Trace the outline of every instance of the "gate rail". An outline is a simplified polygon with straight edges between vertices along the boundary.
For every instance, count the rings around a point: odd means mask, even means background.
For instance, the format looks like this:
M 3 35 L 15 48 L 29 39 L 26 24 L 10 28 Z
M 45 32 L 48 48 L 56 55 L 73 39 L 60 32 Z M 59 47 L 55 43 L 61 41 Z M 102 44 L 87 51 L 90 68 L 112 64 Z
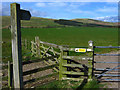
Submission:
M 104 71 L 105 69 L 105 72 L 101 74 L 95 74 L 95 75 L 97 79 L 101 80 L 110 81 L 120 81 L 120 79 L 99 79 L 101 76 L 114 77 L 120 77 L 120 75 L 116 74 L 117 75 L 113 74 L 106 74 L 106 73 L 114 70 L 115 71 L 119 71 L 120 69 L 116 69 L 119 67 L 120 67 L 120 65 L 117 66 L 113 68 L 108 69 L 100 68 L 95 68 L 95 70 L 99 70 L 100 72 L 100 70 Z M 94 48 L 118 48 L 119 50 L 120 46 L 94 46 Z M 94 54 L 94 56 L 120 56 L 120 54 Z M 96 63 L 102 63 L 115 64 L 119 64 L 120 62 L 107 62 L 97 61 L 93 62 Z

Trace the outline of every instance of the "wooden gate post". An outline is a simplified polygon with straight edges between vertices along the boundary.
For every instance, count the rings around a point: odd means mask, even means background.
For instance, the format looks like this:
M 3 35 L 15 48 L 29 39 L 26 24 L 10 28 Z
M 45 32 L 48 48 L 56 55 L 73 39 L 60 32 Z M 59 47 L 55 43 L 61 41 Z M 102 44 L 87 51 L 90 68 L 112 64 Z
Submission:
M 63 72 L 68 70 L 67 67 L 63 67 L 62 65 L 63 63 L 66 64 L 68 63 L 68 61 L 63 59 L 63 58 L 61 57 L 66 56 L 68 55 L 68 51 L 63 51 L 63 47 L 61 45 L 60 49 L 61 53 L 60 56 L 59 69 L 59 80 L 62 80 L 63 78 L 67 78 L 67 75 L 64 75 L 62 74 Z
M 89 66 L 88 73 L 88 81 L 91 81 L 93 78 L 93 70 L 94 64 L 93 66 L 94 60 L 94 48 L 93 41 L 90 41 L 88 42 L 89 46 L 88 45 L 89 49 L 91 49 L 90 55 L 89 56 L 93 59 L 89 61 L 88 62 Z
M 14 80 L 14 88 L 21 88 L 19 89 L 23 88 L 23 78 L 22 74 L 23 76 L 22 65 L 22 59 L 21 44 L 21 25 L 20 20 L 29 20 L 31 16 L 29 11 L 21 10 L 20 8 L 20 4 L 14 3 L 12 3 L 11 6 L 11 30 L 12 46 L 12 51 L 13 67 L 13 72 L 14 76 L 13 74 Z
M 35 37 L 36 49 L 36 57 L 40 57 L 41 59 L 40 47 L 40 41 L 38 36 Z

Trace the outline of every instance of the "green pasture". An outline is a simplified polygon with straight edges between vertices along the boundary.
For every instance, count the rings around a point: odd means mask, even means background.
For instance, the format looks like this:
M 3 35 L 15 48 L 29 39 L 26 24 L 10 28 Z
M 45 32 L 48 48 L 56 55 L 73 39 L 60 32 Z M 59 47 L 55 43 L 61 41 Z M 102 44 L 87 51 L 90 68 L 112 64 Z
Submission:
M 35 35 L 36 36 L 39 36 L 40 40 L 44 41 L 45 42 L 53 43 L 59 45 L 69 45 L 73 47 L 84 47 L 88 46 L 88 41 L 90 40 L 94 41 L 94 45 L 97 46 L 107 46 L 111 45 L 114 46 L 118 46 L 118 28 L 114 28 L 100 27 L 65 27 L 63 28 L 23 28 L 21 29 L 22 39 L 27 39 L 29 41 L 34 40 Z M 3 56 L 6 56 L 11 55 L 11 34 L 9 29 L 3 29 L 2 32 L 2 39 L 4 43 L 3 44 L 3 51 L 2 49 Z M 96 49 L 97 52 L 102 52 L 102 53 L 111 51 L 112 50 L 116 50 L 114 49 Z
M 88 46 L 88 41 L 90 40 L 94 41 L 95 46 L 96 45 L 98 45 L 102 46 L 102 45 L 106 46 L 110 45 L 117 46 L 118 44 L 118 29 L 116 28 L 94 27 L 65 27 L 67 28 L 63 27 L 65 28 L 29 28 L 25 29 L 27 28 L 22 28 L 21 30 L 22 34 L 22 38 L 26 38 L 28 40 L 33 40 L 35 36 L 39 36 L 40 40 L 47 42 L 54 43 L 59 45 L 63 45 L 80 46 Z M 2 38 L 4 42 L 11 42 L 11 35 L 10 30 L 6 29 L 3 29 L 2 32 Z

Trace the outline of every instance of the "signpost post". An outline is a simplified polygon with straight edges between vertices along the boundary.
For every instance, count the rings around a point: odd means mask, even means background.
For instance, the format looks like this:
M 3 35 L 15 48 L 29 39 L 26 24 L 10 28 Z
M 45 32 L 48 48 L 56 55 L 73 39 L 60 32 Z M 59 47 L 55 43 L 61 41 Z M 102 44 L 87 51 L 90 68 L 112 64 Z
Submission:
M 23 79 L 22 72 L 23 74 L 22 67 L 22 59 L 21 44 L 21 25 L 20 20 L 30 20 L 31 15 L 29 11 L 21 10 L 20 8 L 20 4 L 14 3 L 12 3 L 11 6 L 11 30 L 12 46 L 12 52 L 13 66 L 13 70 L 14 84 L 14 88 L 21 88 L 19 89 L 23 88 Z

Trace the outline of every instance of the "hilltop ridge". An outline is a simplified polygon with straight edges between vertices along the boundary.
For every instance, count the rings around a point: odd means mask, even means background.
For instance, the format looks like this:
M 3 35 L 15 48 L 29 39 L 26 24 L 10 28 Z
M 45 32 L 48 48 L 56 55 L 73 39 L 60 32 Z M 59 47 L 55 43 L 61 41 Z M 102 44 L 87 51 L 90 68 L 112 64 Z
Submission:
M 47 18 L 35 17 L 31 17 L 31 20 L 21 20 L 21 27 L 26 28 L 51 28 L 60 27 L 64 27 L 68 26 L 66 27 L 73 26 L 84 26 L 97 27 L 99 26 L 102 27 L 100 26 L 105 27 L 117 27 L 117 23 L 105 22 L 97 20 L 91 19 L 73 19 L 69 20 L 63 19 L 51 19 Z M 2 16 L 2 28 L 8 28 L 10 25 L 10 16 Z

